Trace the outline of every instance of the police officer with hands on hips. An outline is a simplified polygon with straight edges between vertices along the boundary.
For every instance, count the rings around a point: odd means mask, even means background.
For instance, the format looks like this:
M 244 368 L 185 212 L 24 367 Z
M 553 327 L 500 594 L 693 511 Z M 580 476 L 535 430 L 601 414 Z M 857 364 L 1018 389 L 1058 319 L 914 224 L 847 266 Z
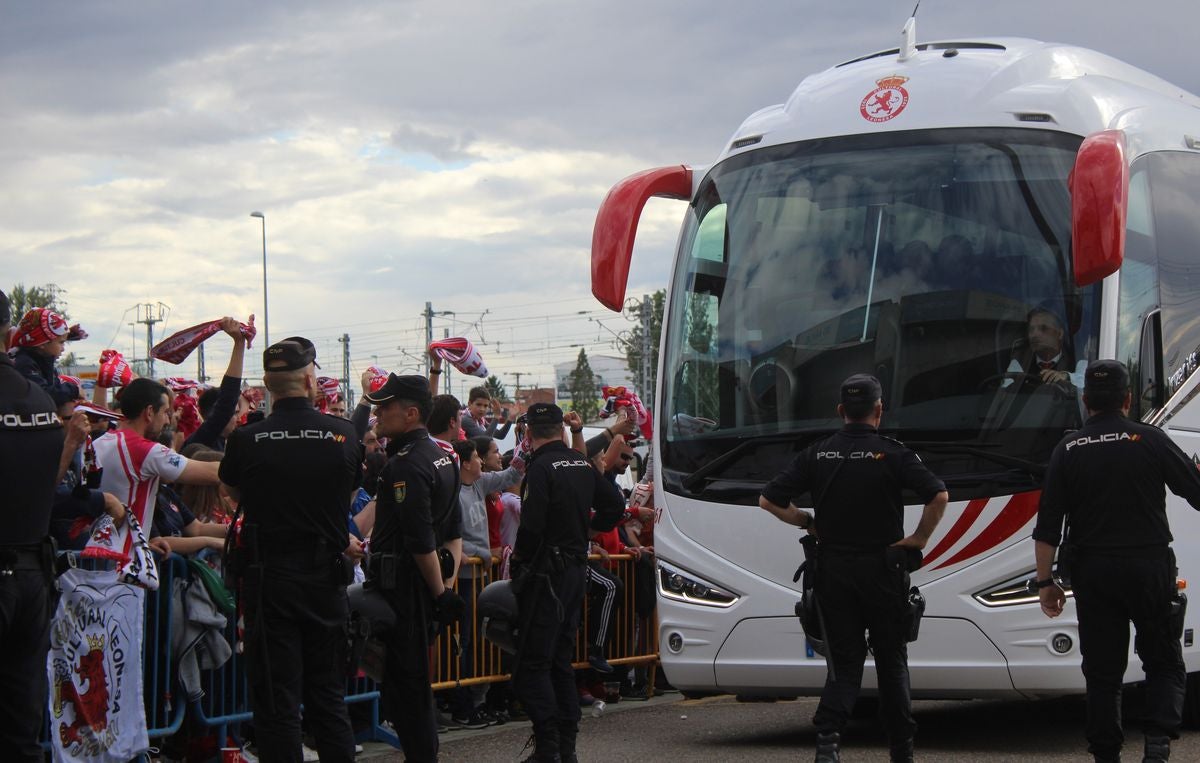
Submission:
M 376 499 L 376 523 L 372 534 L 367 586 L 381 593 L 396 613 L 397 625 L 383 635 L 387 648 L 383 688 L 383 716 L 394 725 L 407 761 L 436 761 L 438 754 L 438 725 L 429 672 L 429 643 L 438 630 L 456 623 L 463 613 L 464 602 L 452 588 L 461 559 L 461 513 L 458 506 L 459 484 L 458 464 L 451 445 L 432 439 L 424 425 L 433 405 L 428 379 L 419 375 L 390 376 L 380 389 L 363 397 L 375 405 L 377 435 L 389 438 L 387 452 L 390 458 L 380 476 Z
M 43 728 L 47 689 L 46 656 L 49 644 L 49 627 L 54 555 L 48 536 L 60 460 L 63 456 L 65 435 L 53 401 L 42 389 L 18 372 L 6 351 L 12 308 L 6 295 L 0 291 L 0 482 L 5 488 L 4 533 L 0 540 L 0 661 L 0 760 L 41 761 L 44 756 L 39 744 Z
M 516 694 L 532 721 L 536 746 L 530 761 L 574 761 L 580 711 L 572 663 L 586 585 L 586 569 L 589 534 L 611 530 L 621 518 L 626 503 L 618 488 L 593 467 L 585 455 L 568 447 L 563 438 L 563 412 L 555 405 L 535 402 L 525 414 L 532 452 L 521 489 L 522 513 L 511 563 L 513 585 L 517 599 L 521 632 L 513 685 Z
M 920 554 L 941 518 L 949 498 L 944 485 L 907 446 L 877 433 L 882 416 L 881 386 L 875 377 L 859 373 L 843 381 L 838 412 L 845 424 L 840 431 L 805 448 L 788 468 L 764 487 L 758 504 L 781 521 L 806 529 L 819 537 L 815 593 L 824 618 L 824 639 L 832 663 L 813 722 L 817 729 L 817 763 L 839 760 L 840 736 L 859 693 L 867 647 L 863 632 L 868 630 L 877 673 L 879 692 L 892 761 L 912 761 L 915 723 L 912 717 L 907 659 L 909 571 L 919 565 Z M 904 537 L 903 489 L 912 490 L 926 504 L 914 534 Z M 811 514 L 790 504 L 793 499 L 807 492 L 812 494 L 814 510 Z
M 1143 722 L 1145 761 L 1168 760 L 1171 740 L 1179 737 L 1186 678 L 1181 651 L 1183 616 L 1176 598 L 1177 572 L 1165 506 L 1166 486 L 1200 510 L 1200 471 L 1163 430 L 1127 419 L 1131 403 L 1128 371 L 1118 360 L 1096 360 L 1086 367 L 1083 398 L 1089 417 L 1085 425 L 1059 442 L 1050 457 L 1034 532 L 1037 586 L 1042 611 L 1051 619 L 1062 614 L 1066 596 L 1051 573 L 1056 549 L 1060 543 L 1059 575 L 1068 576 L 1074 595 L 1087 696 L 1086 738 L 1096 761 L 1119 761 L 1123 738 L 1120 709 L 1122 683 L 1127 664 L 1129 621 L 1136 627 L 1135 647 L 1146 674 L 1146 708 Z
M 347 536 L 348 499 L 361 479 L 361 448 L 352 423 L 318 412 L 313 406 L 320 392 L 315 373 L 315 348 L 307 338 L 290 337 L 267 348 L 263 354 L 264 382 L 274 402 L 268 418 L 236 429 L 228 440 L 218 474 L 244 512 L 243 526 L 230 560 L 241 580 L 244 613 L 247 668 L 254 713 L 254 725 L 259 758 L 271 761 L 302 761 L 300 707 L 303 702 L 306 728 L 314 737 L 321 761 L 353 761 L 355 742 L 345 703 L 348 602 L 345 588 L 354 575 L 349 555 L 361 556 L 361 548 Z

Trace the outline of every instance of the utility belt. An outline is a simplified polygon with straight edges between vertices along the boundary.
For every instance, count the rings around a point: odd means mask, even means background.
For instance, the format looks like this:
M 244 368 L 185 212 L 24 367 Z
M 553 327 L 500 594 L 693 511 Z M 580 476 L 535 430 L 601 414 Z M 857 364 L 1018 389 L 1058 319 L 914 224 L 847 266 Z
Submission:
M 1175 557 L 1173 550 L 1169 545 L 1159 544 L 1143 546 L 1119 547 L 1096 547 L 1080 546 L 1067 539 L 1058 547 L 1054 575 L 1065 585 L 1069 586 L 1074 565 L 1080 560 L 1097 558 L 1159 560 L 1168 561 L 1177 572 Z
M 387 553 L 373 552 L 370 556 L 367 568 L 372 587 L 385 592 L 397 590 L 405 586 L 407 580 L 419 573 L 412 553 Z M 447 548 L 438 548 L 436 551 L 443 581 L 454 576 L 454 556 Z
M 234 584 L 253 574 L 261 575 L 265 571 L 285 571 L 312 576 L 328 575 L 331 582 L 337 585 L 347 585 L 353 581 L 353 562 L 338 548 L 333 547 L 323 539 L 315 539 L 311 536 L 304 536 L 294 545 L 284 545 L 278 536 L 273 536 L 270 542 L 266 542 L 260 537 L 261 529 L 257 524 L 243 524 L 237 544 L 230 544 L 226 550 L 225 567 L 228 587 L 232 575 Z
M 0 545 L 0 576 L 9 576 L 16 572 L 41 572 L 48 575 L 52 575 L 55 567 L 55 546 L 52 539 L 48 538 L 42 542 L 29 545 Z
M 819 612 L 815 592 L 816 584 L 819 579 L 822 557 L 834 556 L 843 557 L 883 558 L 887 572 L 898 577 L 902 587 L 907 589 L 901 615 L 907 623 L 907 641 L 911 643 L 919 638 L 920 623 L 926 607 L 925 599 L 917 587 L 910 585 L 910 573 L 920 568 L 924 557 L 920 550 L 890 546 L 851 546 L 818 542 L 810 535 L 801 539 L 804 555 L 804 560 L 793 577 L 793 583 L 803 579 L 801 601 L 796 604 L 795 612 L 807 634 L 820 634 L 817 639 L 809 638 L 815 649 L 824 638 L 824 629 Z M 823 653 L 824 644 L 817 650 Z
M 1183 637 L 1187 605 L 1187 595 L 1178 588 L 1178 570 L 1174 550 L 1168 545 L 1159 544 L 1148 546 L 1124 547 L 1080 547 L 1068 541 L 1061 544 L 1058 550 L 1055 574 L 1062 585 L 1070 586 L 1072 566 L 1082 559 L 1092 560 L 1098 558 L 1118 560 L 1123 559 L 1137 559 L 1151 561 L 1166 561 L 1170 566 L 1172 580 L 1177 582 L 1173 586 L 1167 600 L 1169 627 L 1169 631 L 1176 640 Z

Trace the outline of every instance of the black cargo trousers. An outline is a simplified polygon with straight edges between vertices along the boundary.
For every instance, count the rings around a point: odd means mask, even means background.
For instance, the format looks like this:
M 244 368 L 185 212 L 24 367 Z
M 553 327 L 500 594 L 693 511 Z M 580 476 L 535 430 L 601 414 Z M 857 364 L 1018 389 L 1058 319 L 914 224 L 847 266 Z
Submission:
M 882 714 L 890 745 L 896 747 L 913 738 L 917 727 L 911 713 L 911 694 L 907 658 L 907 639 L 909 627 L 908 600 L 909 577 L 906 571 L 888 568 L 886 551 L 882 549 L 861 550 L 821 547 L 815 589 L 824 619 L 826 645 L 833 663 L 835 676 L 828 676 L 813 721 L 819 732 L 842 732 L 860 691 L 868 643 L 863 633 L 869 633 L 869 645 L 874 658 Z
M 566 559 L 562 571 L 527 580 L 517 595 L 521 628 L 520 647 L 513 688 L 532 724 L 539 741 L 539 749 L 557 750 L 560 741 L 566 741 L 572 749 L 581 716 L 573 663 L 586 586 L 586 560 Z
M 324 569 L 312 563 L 312 555 L 293 555 L 289 558 L 267 556 L 261 573 L 251 570 L 242 578 L 246 648 L 246 668 L 253 705 L 254 726 L 258 756 L 264 761 L 302 761 L 300 709 L 303 702 L 305 729 L 314 736 L 321 761 L 354 761 L 355 741 L 345 702 L 348 607 L 346 588 L 332 558 Z
M 1071 567 L 1071 581 L 1076 603 L 1083 671 L 1087 688 L 1087 713 L 1086 734 L 1092 755 L 1115 758 L 1124 742 L 1121 719 L 1121 690 L 1127 662 L 1130 621 L 1136 629 L 1135 646 L 1146 675 L 1146 705 L 1143 726 L 1146 735 L 1179 738 L 1186 679 L 1177 624 L 1172 623 L 1171 606 L 1176 584 L 1175 558 L 1169 547 L 1133 554 L 1108 553 L 1079 549 Z
M 49 643 L 51 591 L 49 575 L 42 560 L 41 547 L 0 547 L 0 653 L 3 657 L 0 661 L 0 759 L 7 761 L 42 761 L 44 756 L 39 743 L 44 729 L 47 691 L 46 659 Z

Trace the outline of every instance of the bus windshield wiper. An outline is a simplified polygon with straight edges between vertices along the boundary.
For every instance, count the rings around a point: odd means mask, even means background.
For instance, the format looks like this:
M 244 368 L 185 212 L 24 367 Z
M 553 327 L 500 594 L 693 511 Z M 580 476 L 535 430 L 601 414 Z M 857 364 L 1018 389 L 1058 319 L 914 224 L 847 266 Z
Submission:
M 912 449 L 935 453 L 945 453 L 971 455 L 1002 465 L 1018 468 L 1039 479 L 1045 476 L 1046 466 L 1030 460 L 989 451 L 981 447 L 950 441 L 904 441 L 903 444 Z
M 804 430 L 755 436 L 744 439 L 728 450 L 714 458 L 683 479 L 682 484 L 688 491 L 694 491 L 709 476 L 723 469 L 745 453 L 766 444 L 801 441 L 808 442 L 824 435 L 829 435 L 841 430 L 832 428 L 819 428 L 821 429 Z

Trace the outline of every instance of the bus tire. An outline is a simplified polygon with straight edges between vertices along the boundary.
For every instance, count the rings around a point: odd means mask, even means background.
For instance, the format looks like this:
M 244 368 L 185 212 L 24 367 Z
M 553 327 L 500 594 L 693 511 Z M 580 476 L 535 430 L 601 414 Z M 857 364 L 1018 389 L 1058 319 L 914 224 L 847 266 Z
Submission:
M 1188 673 L 1186 679 L 1182 718 L 1184 728 L 1193 729 L 1200 728 L 1200 673 Z
M 721 694 L 721 692 L 709 691 L 685 690 L 679 690 L 684 699 L 691 700 L 700 699 Z

